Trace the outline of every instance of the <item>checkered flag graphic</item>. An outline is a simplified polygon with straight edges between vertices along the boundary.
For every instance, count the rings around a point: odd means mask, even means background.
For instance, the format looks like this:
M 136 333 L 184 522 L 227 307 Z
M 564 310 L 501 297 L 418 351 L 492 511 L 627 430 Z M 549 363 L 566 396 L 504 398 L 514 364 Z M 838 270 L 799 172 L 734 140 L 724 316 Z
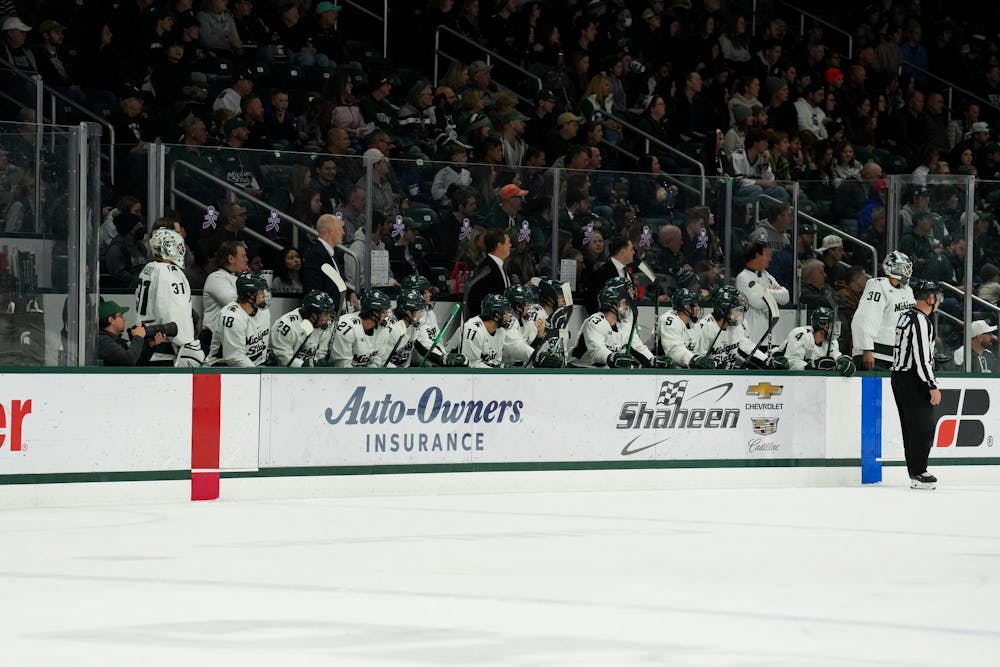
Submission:
M 675 382 L 671 381 L 666 381 L 662 384 L 657 401 L 657 405 L 662 405 L 666 407 L 677 406 L 681 405 L 687 386 L 687 379 Z

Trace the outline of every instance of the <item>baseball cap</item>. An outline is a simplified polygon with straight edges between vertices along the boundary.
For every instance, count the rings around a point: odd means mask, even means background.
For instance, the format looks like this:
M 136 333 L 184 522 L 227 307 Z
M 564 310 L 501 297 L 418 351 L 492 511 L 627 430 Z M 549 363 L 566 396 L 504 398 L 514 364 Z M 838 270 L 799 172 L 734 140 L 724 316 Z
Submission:
M 983 334 L 996 332 L 999 328 L 995 325 L 991 325 L 984 320 L 976 320 L 971 323 L 970 332 L 970 338 Z
M 986 143 L 985 150 L 986 153 L 992 153 L 1000 151 L 1000 142 L 994 142 L 996 141 L 992 142 Z
M 732 111 L 735 122 L 738 124 L 742 123 L 752 116 L 750 108 L 742 104 L 737 105 L 733 105 L 733 109 Z
M 15 29 L 26 32 L 32 30 L 30 26 L 26 25 L 21 19 L 15 16 L 12 16 L 5 19 L 0 29 L 4 31 Z
M 982 282 L 988 282 L 999 276 L 1000 276 L 1000 269 L 995 264 L 987 263 L 982 266 L 980 273 L 980 278 Z
M 989 132 L 990 130 L 988 123 L 981 121 L 977 121 L 972 124 L 970 131 L 973 134 L 981 132 Z
M 920 185 L 914 188 L 912 195 L 913 197 L 924 196 L 930 196 L 929 189 L 925 186 Z
M 580 122 L 582 119 L 582 117 L 569 112 L 564 112 L 558 116 L 557 121 L 557 126 L 561 126 L 569 122 Z
M 370 161 L 370 162 L 374 163 L 379 162 L 386 159 L 385 155 L 379 149 L 375 148 L 369 148 L 364 152 L 363 156 L 362 156 L 366 163 Z
M 40 33 L 55 31 L 63 31 L 66 27 L 57 21 L 53 20 L 46 20 L 40 24 L 38 29 Z
M 543 89 L 537 93 L 534 98 L 536 102 L 539 101 L 557 102 L 557 99 L 555 95 L 551 90 L 547 89 Z
M 517 197 L 523 197 L 528 194 L 528 191 L 522 189 L 515 184 L 509 184 L 502 187 L 499 192 L 500 198 L 505 200 Z
M 766 81 L 766 89 L 769 97 L 777 93 L 783 88 L 787 87 L 787 82 L 782 78 L 773 76 L 769 76 Z
M 648 20 L 652 18 L 656 15 L 653 9 L 647 8 L 642 12 L 641 17 L 642 20 Z
M 125 82 L 119 92 L 119 97 L 120 101 L 136 98 L 137 99 L 142 99 L 142 94 L 138 87 L 129 82 Z
M 468 68 L 469 75 L 471 76 L 480 71 L 488 71 L 492 69 L 492 66 L 480 60 L 476 60 L 471 63 Z
M 827 83 L 832 83 L 844 80 L 844 74 L 840 69 L 835 67 L 831 67 L 826 70 L 824 74 L 824 78 Z
M 242 118 L 237 116 L 227 121 L 224 126 L 224 131 L 227 136 L 236 129 L 243 127 L 243 128 L 248 127 L 246 123 Z
M 192 13 L 186 12 L 180 15 L 180 25 L 182 29 L 196 26 L 200 28 L 200 22 Z
M 828 250 L 840 247 L 841 249 L 843 246 L 843 240 L 839 236 L 831 234 L 824 237 L 822 245 L 819 247 L 818 252 L 824 252 Z
M 335 3 L 327 1 L 319 3 L 316 7 L 316 13 L 321 14 L 330 11 L 337 12 L 341 11 L 341 6 L 335 4 Z
M 99 318 L 102 324 L 109 317 L 113 316 L 118 313 L 124 313 L 129 311 L 129 308 L 121 306 L 113 301 L 108 300 L 99 304 Z
M 886 179 L 879 179 L 874 183 L 874 188 L 877 192 L 885 190 L 888 188 L 888 183 Z
M 518 121 L 527 121 L 528 117 L 516 110 L 514 110 L 507 113 L 502 117 L 501 122 L 505 124 Z
M 814 230 L 813 226 L 809 223 L 805 222 L 801 222 L 798 227 L 798 235 L 814 235 Z

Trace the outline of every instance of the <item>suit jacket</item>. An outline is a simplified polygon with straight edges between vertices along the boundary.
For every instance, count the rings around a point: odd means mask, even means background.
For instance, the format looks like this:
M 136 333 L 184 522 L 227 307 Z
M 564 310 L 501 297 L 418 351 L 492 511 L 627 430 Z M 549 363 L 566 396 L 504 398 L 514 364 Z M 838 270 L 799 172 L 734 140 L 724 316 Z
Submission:
M 617 269 L 613 262 L 609 259 L 594 269 L 587 282 L 587 287 L 585 303 L 589 315 L 597 312 L 599 308 L 598 301 L 598 294 L 608 280 L 619 276 Z
M 495 261 L 488 255 L 477 268 L 466 292 L 465 303 L 465 315 L 466 319 L 479 316 L 481 312 L 481 304 L 484 297 L 489 294 L 504 294 L 506 287 L 503 276 Z
M 322 272 L 321 268 L 324 263 L 328 263 L 335 267 L 345 280 L 343 254 L 341 250 L 335 249 L 333 258 L 318 239 L 314 239 L 302 254 L 302 267 L 300 275 L 304 293 L 317 289 L 328 293 L 339 306 L 343 306 L 341 295 L 335 283 Z M 345 299 L 352 291 L 354 286 L 348 285 L 348 292 L 344 295 Z

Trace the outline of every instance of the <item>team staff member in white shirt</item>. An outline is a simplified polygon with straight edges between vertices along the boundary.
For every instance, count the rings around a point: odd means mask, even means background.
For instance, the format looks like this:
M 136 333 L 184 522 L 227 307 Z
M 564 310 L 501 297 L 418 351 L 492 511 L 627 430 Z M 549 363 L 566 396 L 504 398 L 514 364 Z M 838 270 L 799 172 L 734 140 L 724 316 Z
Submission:
M 745 253 L 745 269 L 738 274 L 735 280 L 736 286 L 746 301 L 748 307 L 745 318 L 745 322 L 749 337 L 756 342 L 763 336 L 769 325 L 770 313 L 763 297 L 763 291 L 770 292 L 779 306 L 788 304 L 790 299 L 788 289 L 784 287 L 766 270 L 771 260 L 771 251 L 766 242 L 757 240 L 748 243 Z

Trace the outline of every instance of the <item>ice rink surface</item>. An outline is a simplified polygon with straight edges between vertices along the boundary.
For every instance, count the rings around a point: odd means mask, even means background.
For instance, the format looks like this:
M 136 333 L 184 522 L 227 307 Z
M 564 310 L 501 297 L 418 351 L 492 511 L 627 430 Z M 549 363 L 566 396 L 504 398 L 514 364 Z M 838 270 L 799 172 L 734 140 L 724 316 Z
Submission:
M 890 487 L 823 489 L 701 490 L 428 496 L 1 510 L 0 665 L 120 665 L 357 666 L 714 665 L 757 666 L 1000 665 L 1000 487 L 949 488 L 946 482 L 934 493 Z

